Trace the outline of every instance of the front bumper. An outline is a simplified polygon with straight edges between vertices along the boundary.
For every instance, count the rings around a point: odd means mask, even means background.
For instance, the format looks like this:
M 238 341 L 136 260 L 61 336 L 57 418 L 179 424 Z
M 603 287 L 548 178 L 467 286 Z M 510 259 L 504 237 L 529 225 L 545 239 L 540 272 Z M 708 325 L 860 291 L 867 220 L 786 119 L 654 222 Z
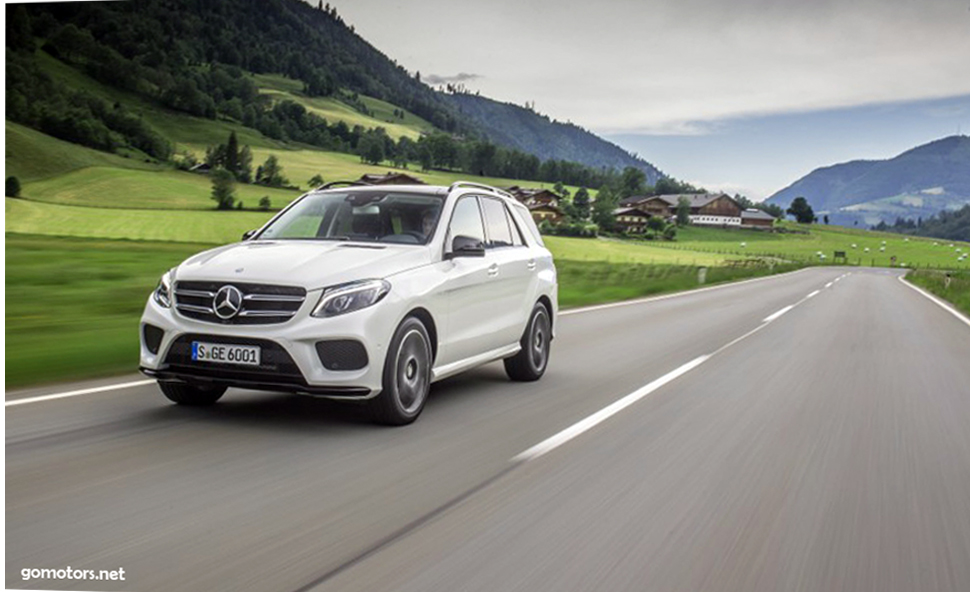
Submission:
M 187 318 L 170 309 L 159 306 L 152 298 L 148 299 L 140 325 L 140 371 L 159 380 L 204 385 L 216 384 L 240 388 L 289 392 L 344 399 L 369 399 L 380 393 L 387 346 L 403 314 L 401 303 L 390 295 L 372 307 L 332 318 L 314 318 L 309 315 L 319 298 L 318 290 L 308 294 L 303 306 L 294 317 L 283 323 L 260 325 L 224 325 Z M 194 340 L 245 345 L 259 345 L 264 353 L 259 367 L 191 361 L 185 355 L 186 344 Z M 351 340 L 360 342 L 366 351 L 367 363 L 363 368 L 351 370 L 332 370 L 325 367 L 317 352 L 316 343 L 325 340 Z M 163 331 L 156 353 L 152 353 L 146 343 L 144 327 L 147 323 Z

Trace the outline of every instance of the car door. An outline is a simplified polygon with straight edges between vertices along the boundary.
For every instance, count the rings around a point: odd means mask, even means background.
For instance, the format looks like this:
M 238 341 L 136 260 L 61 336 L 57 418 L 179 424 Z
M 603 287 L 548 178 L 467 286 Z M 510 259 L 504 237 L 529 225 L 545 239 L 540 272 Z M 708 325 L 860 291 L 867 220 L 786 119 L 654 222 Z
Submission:
M 499 313 L 502 303 L 496 299 L 490 288 L 495 285 L 490 281 L 497 273 L 494 257 L 486 250 L 484 257 L 449 257 L 441 264 L 444 275 L 442 295 L 445 301 L 446 318 L 436 363 L 440 367 L 489 351 L 495 342 L 493 320 Z M 486 240 L 485 228 L 478 198 L 474 196 L 462 196 L 453 209 L 445 239 L 446 254 L 450 252 L 452 242 L 457 235 L 477 239 L 485 246 Z
M 519 342 L 532 307 L 533 281 L 535 274 L 535 260 L 530 261 L 530 250 L 526 247 L 522 235 L 502 199 L 491 197 L 480 197 L 487 237 L 486 250 L 490 273 L 488 290 L 498 305 L 493 321 L 494 331 L 490 341 L 493 348 Z

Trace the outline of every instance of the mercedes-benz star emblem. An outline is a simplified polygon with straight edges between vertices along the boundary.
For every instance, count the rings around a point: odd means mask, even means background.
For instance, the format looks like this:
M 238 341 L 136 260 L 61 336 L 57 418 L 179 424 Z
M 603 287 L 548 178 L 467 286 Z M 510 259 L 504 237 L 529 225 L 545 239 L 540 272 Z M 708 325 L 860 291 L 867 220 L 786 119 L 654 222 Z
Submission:
M 214 312 L 220 319 L 229 319 L 237 315 L 242 306 L 243 296 L 240 290 L 231 285 L 226 285 L 219 289 L 214 298 L 213 303 Z

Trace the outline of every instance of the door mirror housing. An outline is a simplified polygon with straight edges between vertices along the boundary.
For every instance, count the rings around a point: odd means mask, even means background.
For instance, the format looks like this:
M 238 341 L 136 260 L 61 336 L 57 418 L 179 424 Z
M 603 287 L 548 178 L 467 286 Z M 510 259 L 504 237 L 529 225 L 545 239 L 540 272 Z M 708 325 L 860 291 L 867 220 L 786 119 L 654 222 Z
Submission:
M 451 252 L 445 254 L 445 259 L 451 259 L 461 257 L 485 257 L 485 249 L 483 243 L 478 239 L 471 237 L 459 235 L 453 238 Z
M 254 230 L 250 230 L 243 233 L 242 238 L 243 241 L 246 241 L 253 237 L 257 232 L 257 229 L 252 229 Z

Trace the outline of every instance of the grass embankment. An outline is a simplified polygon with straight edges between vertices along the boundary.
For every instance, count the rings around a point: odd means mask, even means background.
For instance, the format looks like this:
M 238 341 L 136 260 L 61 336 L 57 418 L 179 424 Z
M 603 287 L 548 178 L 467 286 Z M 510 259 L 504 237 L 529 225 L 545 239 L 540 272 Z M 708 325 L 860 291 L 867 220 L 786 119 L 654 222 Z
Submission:
M 945 285 L 947 272 L 935 270 L 916 270 L 907 274 L 906 279 L 912 283 L 930 292 L 951 303 L 966 315 L 970 316 L 970 272 L 964 271 L 957 271 L 949 272 L 951 277 L 949 286 Z
M 598 261 L 576 261 L 567 259 L 556 261 L 559 279 L 559 304 L 563 308 L 604 303 L 693 289 L 698 287 L 793 271 L 805 266 L 797 263 L 771 265 L 755 260 L 745 265 L 707 267 L 705 283 L 701 284 L 699 276 L 700 266 L 694 265 L 650 264 L 621 264 Z
M 10 388 L 36 383 L 85 378 L 134 371 L 138 361 L 138 321 L 147 298 L 162 274 L 188 256 L 208 247 L 204 245 L 75 239 L 9 235 L 6 239 L 6 387 Z
M 896 266 L 970 269 L 970 259 L 958 261 L 960 254 L 970 252 L 970 243 L 918 237 L 905 237 L 897 234 L 823 225 L 808 226 L 786 223 L 783 227 L 798 233 L 774 233 L 746 230 L 691 227 L 679 229 L 677 243 L 657 243 L 660 247 L 678 250 L 702 251 L 731 257 L 746 256 L 773 257 L 815 264 L 842 264 L 884 267 L 892 266 L 892 256 L 896 257 Z M 847 257 L 844 262 L 834 260 L 835 251 L 844 251 Z M 820 258 L 817 252 L 823 252 L 825 259 Z

